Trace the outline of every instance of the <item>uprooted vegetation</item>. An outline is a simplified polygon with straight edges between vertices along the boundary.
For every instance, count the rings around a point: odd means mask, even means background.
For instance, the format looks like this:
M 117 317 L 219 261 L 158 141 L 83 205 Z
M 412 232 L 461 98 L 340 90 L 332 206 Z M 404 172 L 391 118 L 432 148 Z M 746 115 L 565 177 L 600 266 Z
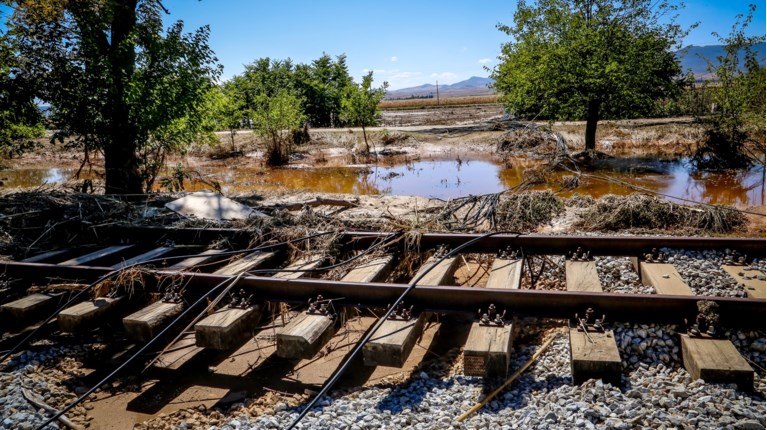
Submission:
M 522 232 L 533 230 L 539 226 L 549 223 L 553 218 L 564 213 L 565 207 L 564 200 L 558 197 L 552 191 L 528 191 L 519 193 L 508 194 L 501 199 L 497 211 L 497 225 L 499 230 L 516 231 Z
M 545 154 L 555 154 L 561 150 L 568 151 L 564 140 L 560 134 L 553 132 L 546 127 L 538 126 L 532 123 L 509 122 L 507 123 L 498 123 L 507 126 L 508 130 L 499 137 L 496 144 L 496 152 L 501 153 L 512 153 L 527 152 L 533 150 L 538 153 Z
M 724 206 L 703 204 L 691 206 L 679 204 L 642 194 L 635 193 L 628 196 L 607 195 L 597 200 L 586 208 L 581 214 L 581 219 L 576 223 L 576 227 L 590 231 L 619 231 L 643 229 L 687 232 L 730 233 L 744 226 L 747 220 L 742 213 Z
M 476 231 L 501 230 L 523 232 L 533 231 L 538 227 L 551 221 L 554 217 L 563 214 L 565 205 L 563 200 L 550 191 L 508 191 L 500 193 L 465 197 L 448 201 L 439 211 L 432 224 L 437 230 L 454 231 Z
M 264 204 L 260 196 L 239 197 L 235 199 L 268 215 L 245 220 L 221 222 L 185 217 L 164 208 L 164 204 L 178 196 L 173 194 L 154 194 L 140 201 L 130 202 L 109 197 L 48 189 L 0 194 L 0 254 L 18 259 L 63 246 L 91 245 L 105 241 L 103 229 L 119 224 L 206 228 L 211 227 L 225 227 L 238 229 L 259 241 L 282 241 L 310 235 L 317 231 L 342 231 L 346 230 L 464 232 L 502 231 L 533 232 L 548 224 L 566 228 L 571 225 L 579 230 L 611 232 L 618 231 L 653 232 L 667 234 L 723 234 L 742 231 L 748 221 L 741 212 L 724 206 L 708 205 L 687 206 L 640 194 L 623 197 L 610 195 L 597 200 L 581 196 L 565 200 L 550 191 L 532 191 L 522 188 L 499 193 L 465 197 L 444 202 L 424 199 L 389 199 L 378 197 L 364 197 L 365 201 L 336 198 L 289 203 Z
M 514 128 L 503 133 L 497 140 L 496 149 L 497 152 L 515 152 L 528 150 L 552 142 L 547 135 L 534 128 Z

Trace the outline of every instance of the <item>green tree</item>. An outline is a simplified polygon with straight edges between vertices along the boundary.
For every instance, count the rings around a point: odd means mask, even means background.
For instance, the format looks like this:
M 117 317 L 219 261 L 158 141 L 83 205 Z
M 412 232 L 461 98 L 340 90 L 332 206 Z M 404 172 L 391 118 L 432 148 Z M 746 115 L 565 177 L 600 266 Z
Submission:
M 41 122 L 42 118 L 40 110 L 35 103 L 34 96 L 31 90 L 32 86 L 24 81 L 18 74 L 18 58 L 9 38 L 3 33 L 0 37 L 0 153 L 10 158 L 20 154 L 34 145 L 33 139 L 44 136 L 45 130 Z
M 58 131 L 54 138 L 72 137 L 86 151 L 103 151 L 106 177 L 106 193 L 140 193 L 151 187 L 160 164 L 157 155 L 187 144 L 205 132 L 200 116 L 205 94 L 221 71 L 208 44 L 209 28 L 204 27 L 190 34 L 183 33 L 183 24 L 179 21 L 163 32 L 162 18 L 164 7 L 159 0 L 142 0 L 61 1 L 57 0 L 18 1 L 2 0 L 15 6 L 9 25 L 10 33 L 16 40 L 22 62 L 19 74 L 34 82 L 38 97 L 52 104 L 52 120 Z
M 294 130 L 298 128 L 305 117 L 302 110 L 302 100 L 289 91 L 284 89 L 271 96 L 262 93 L 254 100 L 256 107 L 251 113 L 253 122 L 254 132 L 266 141 L 266 149 L 265 160 L 269 165 L 276 166 L 288 163 L 292 149 L 293 139 L 292 135 Z
M 345 55 L 339 55 L 334 62 L 328 54 L 324 54 L 309 65 L 300 64 L 296 67 L 294 75 L 296 87 L 304 101 L 304 111 L 310 124 L 315 127 L 333 127 L 338 125 L 341 111 L 341 102 L 348 87 L 353 85 L 353 78 L 349 75 Z
M 241 76 L 235 78 L 237 83 L 237 89 L 243 98 L 243 105 L 246 110 L 254 110 L 260 107 L 257 105 L 263 102 L 263 97 L 272 97 L 283 91 L 288 91 L 292 93 L 295 91 L 294 66 L 291 59 L 281 60 L 273 60 L 267 57 L 261 58 L 245 66 L 245 70 Z
M 238 130 L 241 129 L 248 116 L 245 111 L 243 98 L 237 87 L 237 81 L 233 79 L 221 85 L 212 87 L 206 95 L 205 101 L 211 128 L 216 131 L 228 130 L 232 152 L 236 152 L 235 139 Z
M 499 65 L 491 72 L 508 110 L 520 116 L 586 120 L 585 144 L 587 152 L 595 151 L 597 122 L 604 117 L 635 117 L 651 111 L 657 98 L 674 94 L 681 89 L 680 67 L 672 50 L 686 33 L 674 20 L 677 7 L 661 0 L 539 0 L 529 6 L 525 0 L 520 0 L 511 26 L 499 24 L 498 28 L 514 39 L 502 46 Z
M 366 151 L 367 153 L 371 152 L 366 133 L 366 127 L 371 126 L 376 124 L 377 116 L 379 114 L 378 105 L 385 95 L 389 84 L 385 81 L 382 86 L 378 88 L 372 88 L 373 75 L 372 71 L 363 77 L 361 84 L 347 87 L 346 94 L 342 102 L 342 107 L 341 116 L 349 125 L 362 127 Z
M 706 141 L 696 149 L 693 160 L 699 168 L 728 168 L 747 167 L 758 161 L 763 164 L 765 129 L 765 67 L 760 65 L 753 46 L 765 41 L 765 36 L 747 36 L 745 32 L 753 17 L 756 6 L 751 4 L 747 15 L 738 15 L 729 35 L 725 37 L 713 32 L 724 46 L 724 54 L 717 57 L 716 62 L 708 60 L 708 71 L 714 76 L 714 80 L 705 83 L 712 93 L 715 113 L 702 119 L 707 123 Z

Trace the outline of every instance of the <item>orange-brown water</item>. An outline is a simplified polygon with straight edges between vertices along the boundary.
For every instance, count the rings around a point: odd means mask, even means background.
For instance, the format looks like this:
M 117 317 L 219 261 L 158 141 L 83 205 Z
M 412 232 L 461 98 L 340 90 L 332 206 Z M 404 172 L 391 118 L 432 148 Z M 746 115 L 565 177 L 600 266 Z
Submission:
M 224 164 L 200 166 L 194 172 L 209 181 L 217 181 L 226 194 L 248 193 L 253 191 L 284 190 L 329 193 L 414 195 L 444 199 L 462 196 L 492 193 L 516 186 L 530 173 L 528 169 L 539 166 L 541 162 L 522 158 L 512 158 L 506 163 L 487 157 L 472 160 L 440 157 L 385 165 L 343 166 L 319 165 L 266 169 L 233 159 Z M 739 206 L 765 206 L 765 178 L 763 170 L 695 173 L 684 160 L 666 160 L 635 158 L 617 158 L 597 162 L 582 172 L 626 182 L 665 195 L 701 202 Z M 72 177 L 74 169 L 49 168 L 45 169 L 21 169 L 0 171 L 0 180 L 4 187 L 34 187 L 46 184 L 60 184 Z M 585 177 L 576 190 L 562 192 L 563 197 L 577 193 L 597 197 L 608 194 L 626 195 L 636 191 L 621 184 Z M 561 191 L 562 177 L 573 173 L 559 172 L 549 176 L 549 183 L 534 188 Z M 188 190 L 206 188 L 202 182 L 192 181 L 186 184 Z

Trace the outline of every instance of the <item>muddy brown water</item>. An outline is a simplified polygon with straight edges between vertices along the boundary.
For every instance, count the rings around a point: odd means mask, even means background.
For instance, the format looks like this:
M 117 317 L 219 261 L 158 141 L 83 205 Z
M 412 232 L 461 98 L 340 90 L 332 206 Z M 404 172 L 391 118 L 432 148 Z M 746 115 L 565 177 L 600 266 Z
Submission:
M 493 157 L 461 158 L 454 156 L 434 156 L 395 162 L 391 164 L 344 165 L 328 164 L 300 164 L 284 168 L 267 169 L 247 163 L 239 163 L 234 159 L 224 164 L 199 166 L 194 175 L 209 181 L 217 181 L 225 194 L 236 194 L 257 191 L 282 190 L 373 195 L 413 195 L 443 199 L 498 192 L 518 185 L 529 173 L 528 169 L 539 166 L 542 162 L 523 158 L 511 158 L 504 162 Z M 765 177 L 763 169 L 700 173 L 693 170 L 685 159 L 664 160 L 655 158 L 614 158 L 596 162 L 583 172 L 619 180 L 665 195 L 700 202 L 731 205 L 741 207 L 765 205 Z M 47 184 L 63 184 L 75 174 L 75 169 L 49 168 L 35 169 L 0 170 L 0 182 L 4 188 L 19 187 L 35 187 Z M 627 195 L 635 191 L 618 183 L 590 178 L 582 179 L 577 190 L 560 192 L 567 197 L 577 193 L 597 198 L 607 194 Z M 550 176 L 548 185 L 536 185 L 535 189 L 561 190 L 563 177 L 573 173 L 557 172 Z M 202 181 L 189 181 L 186 185 L 187 191 L 208 188 Z

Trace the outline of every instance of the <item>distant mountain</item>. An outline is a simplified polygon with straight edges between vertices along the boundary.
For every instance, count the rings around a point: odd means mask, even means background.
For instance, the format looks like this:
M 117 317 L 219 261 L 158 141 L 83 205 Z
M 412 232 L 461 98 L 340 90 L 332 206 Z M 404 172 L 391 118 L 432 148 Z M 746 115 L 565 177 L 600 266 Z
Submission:
M 689 69 L 697 78 L 708 78 L 710 74 L 707 68 L 708 65 L 707 60 L 717 63 L 717 57 L 725 55 L 724 45 L 714 45 L 700 46 L 690 45 L 676 52 L 676 54 L 680 61 L 683 72 L 686 73 Z M 763 42 L 752 47 L 753 52 L 757 53 L 757 59 L 761 65 L 765 65 L 765 43 Z M 741 52 L 741 64 L 746 51 Z
M 474 76 L 469 79 L 452 84 L 440 84 L 438 89 L 440 97 L 476 96 L 493 94 L 496 92 L 487 86 L 493 83 L 494 79 Z M 386 99 L 428 98 L 436 98 L 437 92 L 437 86 L 434 84 L 424 84 L 419 86 L 387 91 Z
M 684 74 L 690 69 L 698 79 L 710 78 L 710 74 L 707 69 L 707 59 L 715 63 L 718 56 L 725 55 L 724 47 L 720 45 L 699 46 L 691 45 L 676 52 Z M 487 87 L 495 81 L 490 78 L 473 76 L 469 79 L 448 85 L 439 85 L 439 97 L 475 96 L 495 94 L 495 91 Z M 437 85 L 428 83 L 418 86 L 387 91 L 385 99 L 430 98 L 436 98 L 437 92 Z M 761 65 L 765 65 L 765 43 L 763 42 L 751 48 L 757 53 L 757 58 Z

